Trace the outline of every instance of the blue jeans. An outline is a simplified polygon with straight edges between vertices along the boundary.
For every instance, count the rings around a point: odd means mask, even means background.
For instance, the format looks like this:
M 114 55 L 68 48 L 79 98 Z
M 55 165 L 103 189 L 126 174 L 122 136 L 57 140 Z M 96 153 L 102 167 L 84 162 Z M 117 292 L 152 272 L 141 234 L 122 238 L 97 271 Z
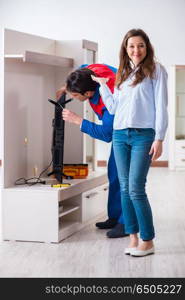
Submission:
M 153 222 L 152 212 L 145 190 L 146 179 L 151 161 L 151 156 L 149 152 L 155 136 L 155 131 L 151 128 L 126 128 L 128 129 L 116 130 L 113 131 L 113 147 L 114 151 L 120 186 L 121 193 L 122 209 L 125 226 L 125 233 L 132 234 L 140 232 L 141 239 L 146 240 L 151 240 L 155 237 Z
M 123 224 L 124 224 L 124 221 L 122 211 L 121 197 L 119 180 L 114 156 L 113 147 L 111 147 L 111 151 L 108 163 L 108 174 L 109 184 L 108 203 L 108 217 L 112 219 L 116 219 L 118 223 Z

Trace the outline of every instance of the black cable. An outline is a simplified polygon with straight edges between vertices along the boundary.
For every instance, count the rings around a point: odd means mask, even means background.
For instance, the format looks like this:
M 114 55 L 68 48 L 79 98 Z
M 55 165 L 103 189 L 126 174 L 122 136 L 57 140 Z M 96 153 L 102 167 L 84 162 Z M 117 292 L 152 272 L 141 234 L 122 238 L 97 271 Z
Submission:
M 48 166 L 40 173 L 38 177 L 34 177 L 26 179 L 23 177 L 20 178 L 15 181 L 15 185 L 24 185 L 26 184 L 30 186 L 40 183 L 41 184 L 46 184 L 46 181 L 45 180 L 41 180 L 41 177 L 43 173 L 47 171 L 47 170 L 51 165 L 53 161 L 53 159 Z M 34 179 L 37 180 L 33 182 L 32 180 Z

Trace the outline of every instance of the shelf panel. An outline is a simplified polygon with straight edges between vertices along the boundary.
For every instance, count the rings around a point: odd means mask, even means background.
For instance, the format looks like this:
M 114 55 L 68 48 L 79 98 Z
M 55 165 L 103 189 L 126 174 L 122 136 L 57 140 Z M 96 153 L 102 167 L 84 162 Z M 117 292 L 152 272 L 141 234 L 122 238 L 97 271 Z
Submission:
M 63 211 L 59 213 L 59 217 L 65 216 L 66 215 L 79 209 L 81 207 L 77 206 L 73 207 L 75 206 L 65 206 Z
M 73 59 L 71 58 L 67 58 L 59 56 L 46 54 L 39 53 L 35 52 L 27 51 L 25 53 L 25 62 L 28 62 L 39 63 L 52 65 L 66 67 L 73 67 Z
M 83 226 L 80 222 L 70 221 L 64 221 L 62 222 L 61 222 L 59 231 L 59 235 L 58 236 L 60 242 L 61 240 L 66 238 L 73 234 L 82 228 Z
M 21 55 L 17 54 L 18 55 L 14 54 L 16 55 L 12 54 L 7 55 L 3 56 L 6 58 L 15 59 L 22 59 L 23 60 L 24 59 L 24 55 L 20 54 Z
M 50 65 L 64 67 L 73 67 L 74 63 L 74 61 L 72 58 L 68 58 L 54 55 L 46 54 L 30 51 L 25 51 L 24 56 L 23 54 L 17 55 L 12 54 L 6 55 L 5 54 L 5 58 L 16 59 L 22 59 L 23 61 L 24 62 L 37 63 Z

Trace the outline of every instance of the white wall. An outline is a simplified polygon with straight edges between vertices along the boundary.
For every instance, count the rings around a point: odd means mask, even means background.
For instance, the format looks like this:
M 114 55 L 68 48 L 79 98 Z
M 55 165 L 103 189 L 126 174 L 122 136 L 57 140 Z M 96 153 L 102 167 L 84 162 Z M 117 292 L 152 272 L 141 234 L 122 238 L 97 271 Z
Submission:
M 155 49 L 156 55 L 162 64 L 169 70 L 169 66 L 173 64 L 185 64 L 185 33 L 184 35 L 185 21 L 184 15 L 185 11 L 185 0 L 131 0 L 41 0 L 0 0 L 0 25 L 4 27 L 38 35 L 54 39 L 80 39 L 84 38 L 98 42 L 99 46 L 99 62 L 110 64 L 118 66 L 118 55 L 121 42 L 126 32 L 132 28 L 141 28 L 147 32 Z M 104 159 L 109 147 L 106 143 L 98 143 L 98 159 Z M 164 144 L 164 152 L 161 160 L 168 160 L 168 136 Z

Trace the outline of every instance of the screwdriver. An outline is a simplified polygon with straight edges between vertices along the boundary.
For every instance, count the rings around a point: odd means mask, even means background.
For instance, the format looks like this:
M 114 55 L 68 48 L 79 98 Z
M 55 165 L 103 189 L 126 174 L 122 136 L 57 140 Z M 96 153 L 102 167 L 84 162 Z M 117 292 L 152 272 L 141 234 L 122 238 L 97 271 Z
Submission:
M 67 187 L 71 185 L 70 183 L 66 183 L 64 184 L 52 184 L 51 187 L 55 187 L 57 188 L 60 187 L 58 188 L 63 187 Z

